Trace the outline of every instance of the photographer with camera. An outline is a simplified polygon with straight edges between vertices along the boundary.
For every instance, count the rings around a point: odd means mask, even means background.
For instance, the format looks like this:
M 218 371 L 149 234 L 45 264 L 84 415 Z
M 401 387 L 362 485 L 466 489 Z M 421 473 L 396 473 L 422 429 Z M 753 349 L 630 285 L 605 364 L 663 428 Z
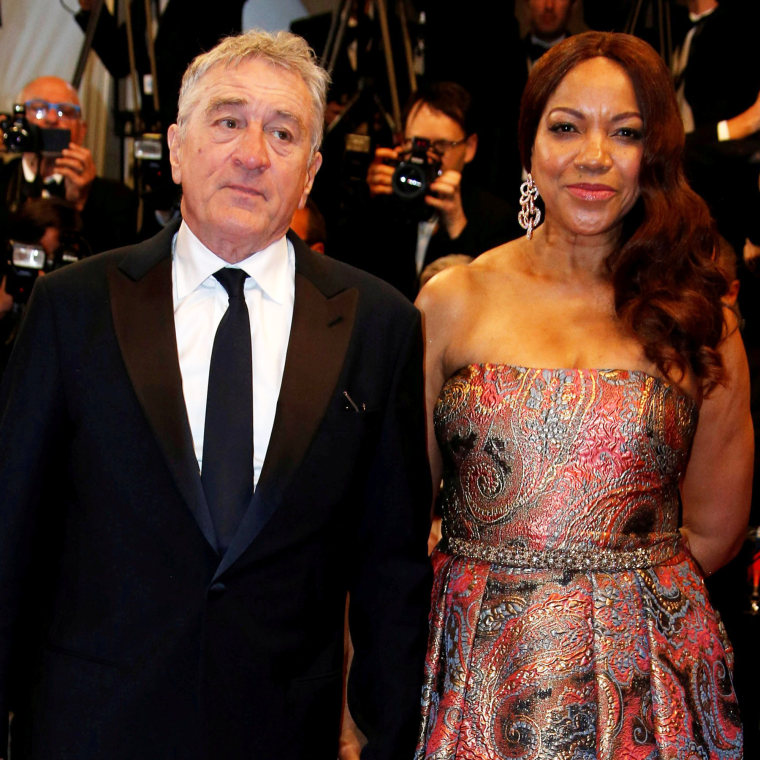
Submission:
M 39 276 L 85 257 L 91 252 L 81 235 L 82 227 L 81 217 L 73 203 L 57 197 L 29 199 L 20 209 L 9 216 L 8 225 L 2 232 L 7 238 L 0 253 L 0 377 L 3 372 L 11 351 L 19 324 L 34 283 Z
M 94 253 L 133 242 L 136 235 L 137 201 L 133 192 L 120 182 L 98 177 L 91 152 L 83 144 L 87 129 L 76 90 L 61 78 L 43 75 L 21 89 L 13 115 L 4 120 L 4 149 L 22 153 L 21 157 L 0 165 L 0 229 L 7 229 L 9 215 L 19 210 L 30 197 L 60 197 L 70 202 L 82 216 L 83 236 Z
M 465 168 L 476 156 L 478 140 L 474 126 L 471 96 L 462 86 L 451 82 L 439 82 L 430 85 L 413 96 L 405 112 L 404 142 L 396 148 L 378 147 L 367 172 L 368 198 L 364 208 L 347 223 L 348 234 L 341 237 L 341 249 L 337 255 L 391 283 L 412 300 L 419 289 L 419 275 L 425 265 L 442 256 L 454 253 L 475 256 L 518 235 L 516 215 L 507 203 L 476 186 L 465 177 Z M 360 249 L 351 243 L 360 238 L 364 241 Z

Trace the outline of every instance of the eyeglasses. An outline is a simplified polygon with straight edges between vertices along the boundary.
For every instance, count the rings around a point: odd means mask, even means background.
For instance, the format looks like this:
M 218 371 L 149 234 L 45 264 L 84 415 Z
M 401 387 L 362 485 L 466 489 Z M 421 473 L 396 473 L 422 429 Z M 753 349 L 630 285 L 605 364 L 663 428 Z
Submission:
M 60 119 L 74 120 L 79 118 L 81 114 L 81 106 L 70 103 L 52 103 L 48 101 L 40 99 L 26 101 L 24 104 L 28 118 L 34 118 L 38 120 L 44 119 L 50 110 L 54 110 Z
M 442 139 L 433 140 L 429 141 L 430 148 L 439 155 L 444 155 L 447 151 L 466 143 L 467 139 L 466 137 L 462 139 L 454 141 Z M 413 139 L 406 139 L 402 145 L 402 152 L 408 152 L 412 150 L 413 144 Z

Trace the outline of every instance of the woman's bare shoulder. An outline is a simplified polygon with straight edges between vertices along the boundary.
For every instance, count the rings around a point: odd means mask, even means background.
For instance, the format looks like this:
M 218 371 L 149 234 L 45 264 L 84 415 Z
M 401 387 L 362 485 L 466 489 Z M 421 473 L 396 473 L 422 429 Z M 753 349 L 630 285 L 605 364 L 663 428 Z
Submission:
M 451 309 L 466 301 L 473 286 L 473 279 L 471 269 L 473 263 L 452 266 L 438 273 L 427 282 L 420 291 L 416 300 L 416 304 L 420 310 L 426 313 L 442 308 Z
M 516 266 L 521 257 L 521 253 L 524 243 L 524 238 L 518 238 L 491 249 L 483 253 L 472 262 L 472 266 L 477 270 L 497 270 L 506 274 Z
M 507 284 L 514 267 L 516 249 L 513 241 L 485 252 L 468 264 L 453 266 L 435 275 L 421 290 L 416 301 L 417 305 L 424 313 L 434 315 L 439 311 L 444 311 L 448 320 L 455 319 L 470 313 L 473 309 L 480 312 L 493 295 L 492 290 L 498 290 Z

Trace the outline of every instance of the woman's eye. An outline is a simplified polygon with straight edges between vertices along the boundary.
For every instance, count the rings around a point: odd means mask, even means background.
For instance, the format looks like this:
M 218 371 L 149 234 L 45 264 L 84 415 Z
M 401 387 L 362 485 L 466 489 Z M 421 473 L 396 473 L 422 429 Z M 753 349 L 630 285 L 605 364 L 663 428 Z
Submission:
M 642 138 L 642 134 L 641 130 L 631 127 L 622 127 L 615 133 L 619 136 L 633 140 L 639 140 Z
M 572 124 L 565 122 L 561 122 L 553 124 L 549 127 L 550 131 L 557 133 L 568 133 L 576 131 L 575 126 Z

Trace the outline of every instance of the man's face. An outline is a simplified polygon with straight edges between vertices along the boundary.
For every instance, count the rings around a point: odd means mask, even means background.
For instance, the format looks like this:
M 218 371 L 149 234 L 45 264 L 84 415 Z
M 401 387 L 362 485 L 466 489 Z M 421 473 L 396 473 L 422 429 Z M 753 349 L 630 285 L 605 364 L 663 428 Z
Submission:
M 475 135 L 467 136 L 461 126 L 453 119 L 441 112 L 430 108 L 427 104 L 423 103 L 413 108 L 407 120 L 405 131 L 405 139 L 409 142 L 415 137 L 425 138 L 432 142 L 441 141 L 450 145 L 440 153 L 442 171 L 454 170 L 461 173 L 465 165 L 473 159 L 477 148 L 477 139 Z
M 217 67 L 206 73 L 196 85 L 198 98 L 188 118 L 183 135 L 176 124 L 170 127 L 168 136 L 173 180 L 183 188 L 181 207 L 183 218 L 195 235 L 212 251 L 229 262 L 236 262 L 267 246 L 284 235 L 296 208 L 303 207 L 321 161 L 320 153 L 310 158 L 310 143 L 313 125 L 310 94 L 303 80 L 294 73 L 253 57 L 233 68 Z
M 555 39 L 566 30 L 568 21 L 574 0 L 528 0 L 531 32 L 541 39 L 550 40 Z
M 26 106 L 26 117 L 32 123 L 42 128 L 57 128 L 71 130 L 71 142 L 82 145 L 86 132 L 86 125 L 81 116 L 75 112 L 80 105 L 77 94 L 73 87 L 60 78 L 47 76 L 36 79 L 29 83 L 22 91 L 20 98 Z

